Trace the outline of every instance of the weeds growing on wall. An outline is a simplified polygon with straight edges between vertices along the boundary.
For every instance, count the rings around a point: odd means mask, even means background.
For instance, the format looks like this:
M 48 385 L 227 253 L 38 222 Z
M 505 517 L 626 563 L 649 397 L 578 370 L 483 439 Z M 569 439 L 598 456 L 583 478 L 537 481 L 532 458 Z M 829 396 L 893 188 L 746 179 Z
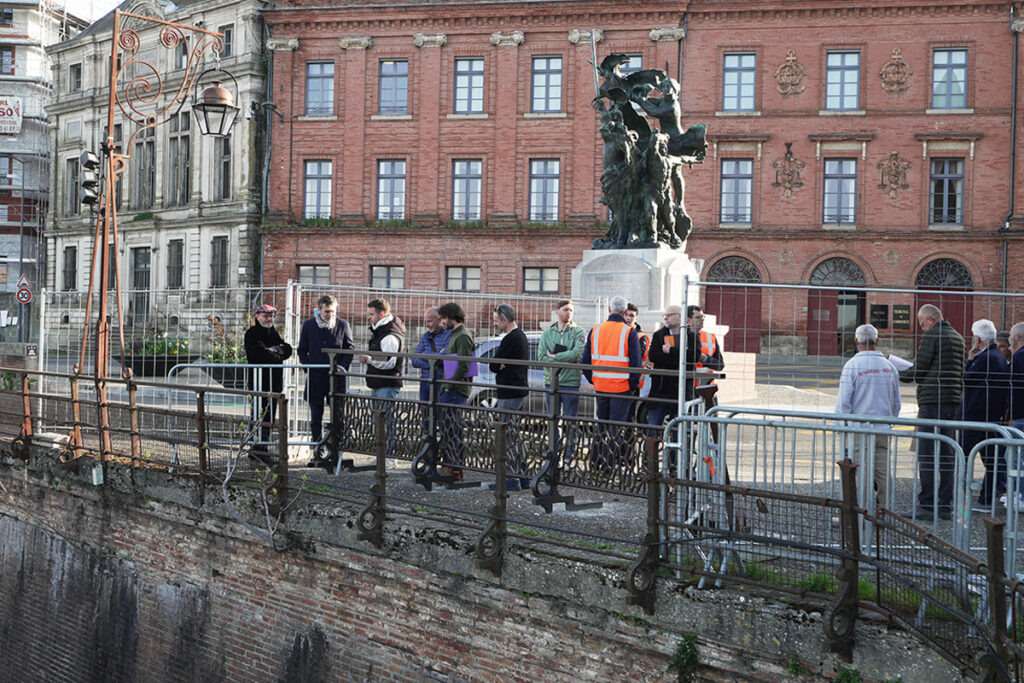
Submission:
M 668 669 L 677 674 L 677 680 L 681 683 L 691 683 L 695 678 L 700 666 L 695 636 L 688 634 L 684 634 L 671 658 Z

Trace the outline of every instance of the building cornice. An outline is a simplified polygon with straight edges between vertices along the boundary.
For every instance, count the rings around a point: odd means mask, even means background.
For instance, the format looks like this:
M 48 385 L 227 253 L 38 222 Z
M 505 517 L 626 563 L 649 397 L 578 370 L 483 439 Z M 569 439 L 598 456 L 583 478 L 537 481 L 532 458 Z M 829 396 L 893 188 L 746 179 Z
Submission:
M 929 17 L 990 15 L 1004 17 L 1008 16 L 1008 3 L 989 0 L 957 2 L 953 1 L 934 2 L 926 0 L 859 0 L 824 2 L 817 0 L 805 0 L 801 2 L 793 2 L 786 0 L 761 0 L 757 3 L 741 2 L 734 0 L 706 0 L 689 6 L 687 13 L 691 22 L 718 23 L 743 21 L 760 22 L 771 20 L 794 20 L 805 21 L 818 18 L 843 19 L 872 19 L 896 17 Z

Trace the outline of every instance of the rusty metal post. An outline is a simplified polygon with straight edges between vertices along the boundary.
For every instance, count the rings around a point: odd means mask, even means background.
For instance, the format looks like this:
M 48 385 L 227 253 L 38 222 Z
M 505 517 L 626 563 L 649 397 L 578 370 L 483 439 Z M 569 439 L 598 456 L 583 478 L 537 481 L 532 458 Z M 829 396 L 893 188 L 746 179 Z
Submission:
M 13 440 L 11 446 L 12 456 L 16 458 L 28 461 L 33 431 L 32 422 L 31 400 L 29 394 L 29 382 L 27 373 L 23 372 L 21 374 L 22 413 L 22 417 L 20 431 L 19 435 Z
M 201 504 L 205 502 L 205 479 L 208 462 L 208 453 L 209 447 L 207 441 L 207 429 L 205 411 L 205 390 L 197 390 L 197 435 L 199 478 L 199 498 Z
M 109 404 L 107 393 L 107 380 L 104 378 L 97 378 L 96 381 L 97 392 L 99 429 L 100 439 L 100 462 L 105 474 L 106 461 L 113 454 L 110 431 Z
M 1007 680 L 1005 674 L 1009 666 L 1009 655 L 1004 642 L 1007 624 L 1007 605 L 1004 542 L 1005 520 L 988 516 L 983 519 L 986 529 L 987 555 L 987 568 L 989 611 L 988 634 L 992 649 L 986 652 L 979 658 L 983 669 L 982 681 L 996 681 Z
M 286 498 L 288 491 L 288 399 L 286 394 L 282 392 L 277 400 L 278 457 L 275 467 L 276 478 L 275 483 L 277 506 L 278 510 L 276 514 L 283 519 Z
M 379 549 L 383 546 L 383 523 L 386 518 L 386 476 L 387 426 L 386 411 L 378 407 L 374 410 L 375 456 L 375 482 L 371 489 L 371 499 L 369 503 L 360 513 L 356 521 L 358 532 L 357 537 L 361 540 L 367 540 Z
M 660 460 L 658 452 L 659 437 L 647 435 L 644 439 L 644 448 L 646 465 L 645 482 L 647 498 L 647 530 L 641 542 L 642 548 L 639 558 L 630 568 L 626 584 L 631 595 L 628 599 L 630 604 L 641 606 L 647 614 L 653 614 L 654 610 L 655 587 L 659 562 L 661 556 L 659 538 L 661 478 L 659 471 Z
M 507 505 L 508 493 L 506 487 L 506 453 L 508 424 L 503 420 L 495 426 L 495 444 L 496 450 L 494 458 L 495 478 L 495 502 L 490 508 L 491 522 L 477 540 L 475 544 L 476 564 L 478 568 L 490 570 L 495 576 L 501 576 L 502 568 L 502 557 L 507 535 Z
M 137 403 L 136 398 L 137 387 L 133 377 L 128 377 L 127 382 L 128 394 L 129 400 L 131 453 L 133 476 L 135 468 L 141 455 L 140 450 L 141 450 L 140 429 Z
M 856 477 L 858 466 L 847 458 L 838 462 L 841 474 L 841 486 L 843 498 L 841 512 L 843 556 L 838 573 L 839 586 L 836 597 L 830 606 L 823 624 L 831 651 L 838 653 L 848 661 L 852 660 L 852 653 L 854 642 L 854 630 L 858 612 L 859 566 L 860 545 L 859 530 L 859 510 L 857 506 L 857 488 Z

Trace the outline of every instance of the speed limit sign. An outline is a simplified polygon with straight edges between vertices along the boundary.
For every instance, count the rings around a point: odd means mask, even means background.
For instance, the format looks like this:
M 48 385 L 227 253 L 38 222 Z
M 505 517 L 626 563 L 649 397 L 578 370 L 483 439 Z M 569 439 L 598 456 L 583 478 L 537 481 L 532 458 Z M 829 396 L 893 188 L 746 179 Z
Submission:
M 20 288 L 17 290 L 16 297 L 17 301 L 22 304 L 26 304 L 30 302 L 32 298 L 32 293 L 30 289 L 26 288 Z

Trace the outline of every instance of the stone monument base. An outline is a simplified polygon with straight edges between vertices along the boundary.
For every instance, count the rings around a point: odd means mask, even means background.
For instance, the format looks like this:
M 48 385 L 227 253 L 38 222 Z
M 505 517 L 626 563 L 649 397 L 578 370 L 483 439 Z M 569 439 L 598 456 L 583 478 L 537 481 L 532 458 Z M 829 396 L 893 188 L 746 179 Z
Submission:
M 684 250 L 661 246 L 647 249 L 584 250 L 582 262 L 572 270 L 572 298 L 582 302 L 599 298 L 608 299 L 614 296 L 622 296 L 639 307 L 641 315 L 640 322 L 643 329 L 652 331 L 660 325 L 665 308 L 673 304 L 682 304 L 684 299 L 684 280 L 689 277 L 690 289 L 687 299 L 690 303 L 699 303 L 699 289 L 695 283 L 699 281 L 699 272 Z M 577 319 L 580 324 L 594 324 L 596 320 L 582 319 L 581 314 L 586 315 L 592 308 L 577 305 Z

